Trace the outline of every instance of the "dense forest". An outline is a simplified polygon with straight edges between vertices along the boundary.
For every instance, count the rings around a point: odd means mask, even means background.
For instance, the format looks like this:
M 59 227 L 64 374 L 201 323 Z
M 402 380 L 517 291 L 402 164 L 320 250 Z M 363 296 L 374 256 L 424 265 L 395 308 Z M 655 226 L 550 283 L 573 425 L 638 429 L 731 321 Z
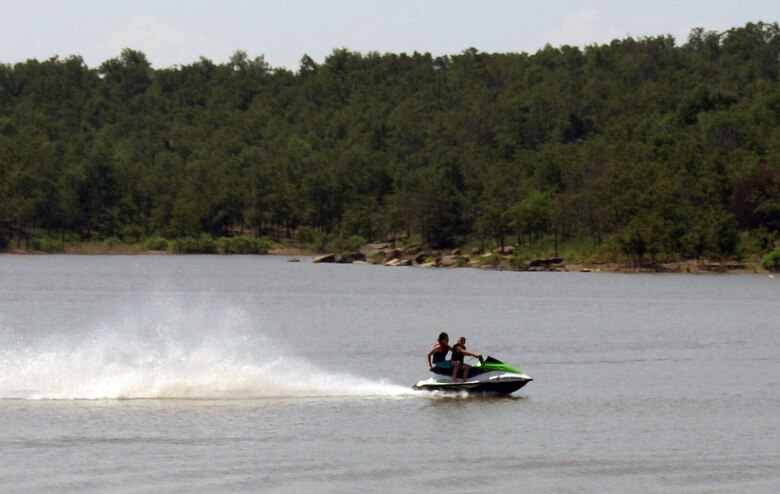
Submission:
M 322 246 L 340 239 L 377 239 L 409 234 L 435 249 L 478 243 L 489 246 L 577 243 L 624 260 L 734 258 L 747 251 L 772 251 L 780 226 L 780 35 L 778 24 L 753 23 L 721 33 L 695 29 L 683 44 L 668 36 L 618 40 L 585 48 L 547 46 L 535 53 L 484 53 L 472 48 L 455 55 L 357 53 L 337 48 L 320 65 L 305 55 L 297 71 L 270 67 L 261 56 L 253 59 L 239 50 L 223 65 L 203 58 L 189 65 L 154 69 L 143 53 L 130 49 L 92 69 L 78 56 L 0 65 L 0 249 L 91 241 L 138 243 L 150 239 L 249 237 L 289 238 Z

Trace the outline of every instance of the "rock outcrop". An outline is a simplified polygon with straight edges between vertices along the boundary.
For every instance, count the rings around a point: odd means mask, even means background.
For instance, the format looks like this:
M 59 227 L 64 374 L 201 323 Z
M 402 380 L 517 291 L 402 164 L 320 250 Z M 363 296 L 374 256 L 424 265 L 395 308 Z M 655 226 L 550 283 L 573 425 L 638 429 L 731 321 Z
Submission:
M 314 263 L 335 263 L 337 260 L 337 256 L 333 253 L 328 253 L 330 254 L 326 254 L 314 257 L 312 261 Z
M 461 249 L 455 249 L 446 254 L 438 250 L 431 250 L 422 245 L 417 244 L 406 247 L 402 250 L 395 247 L 391 242 L 375 242 L 362 246 L 358 251 L 351 253 L 322 255 L 314 258 L 313 262 L 322 263 L 361 263 L 381 265 L 392 267 L 405 266 L 412 266 L 428 268 L 437 268 L 470 267 L 484 269 L 512 270 L 517 271 L 566 271 L 566 266 L 560 257 L 525 260 L 514 257 L 517 252 L 516 246 L 508 245 L 501 249 L 486 251 L 476 248 L 471 250 L 471 255 L 463 255 Z

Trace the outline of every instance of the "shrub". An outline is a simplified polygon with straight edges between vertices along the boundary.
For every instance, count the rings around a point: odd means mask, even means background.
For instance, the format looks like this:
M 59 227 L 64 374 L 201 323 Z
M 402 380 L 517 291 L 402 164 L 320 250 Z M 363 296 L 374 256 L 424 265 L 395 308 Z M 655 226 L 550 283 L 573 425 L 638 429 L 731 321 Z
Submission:
M 340 238 L 336 239 L 333 243 L 334 250 L 341 253 L 348 252 L 353 252 L 357 251 L 360 247 L 366 244 L 366 240 L 364 237 L 357 235 L 353 235 L 347 238 Z
M 333 238 L 332 236 L 322 232 L 314 231 L 312 235 L 312 241 L 308 243 L 310 249 L 316 252 L 324 252 L 327 250 L 332 250 L 331 247 L 333 247 Z
M 30 243 L 31 248 L 42 252 L 51 253 L 61 252 L 64 251 L 64 244 L 60 241 L 56 239 L 44 238 L 33 238 Z
M 107 239 L 103 242 L 106 247 L 113 248 L 123 245 L 123 241 L 118 238 L 114 236 Z
M 217 247 L 222 253 L 229 254 L 262 254 L 267 253 L 273 245 L 271 241 L 267 239 L 256 239 L 240 236 L 238 237 L 226 237 L 220 238 L 217 242 Z
M 158 236 L 148 238 L 142 243 L 142 247 L 144 250 L 163 251 L 168 250 L 169 246 L 168 240 L 163 237 Z
M 776 248 L 767 254 L 763 257 L 762 262 L 763 267 L 771 271 L 780 271 L 780 248 Z
M 124 242 L 128 244 L 137 243 L 141 240 L 143 233 L 142 229 L 138 225 L 132 224 L 126 226 L 122 229 L 122 233 L 121 237 Z
M 217 246 L 216 242 L 210 235 L 202 234 L 198 239 L 198 249 L 200 253 L 212 254 L 217 252 Z
M 212 254 L 217 252 L 217 244 L 211 236 L 203 234 L 199 238 L 187 237 L 176 238 L 173 243 L 173 251 L 180 254 Z
M 526 269 L 526 261 L 525 256 L 516 254 L 509 259 L 509 262 L 513 269 L 518 270 L 522 270 Z
M 501 256 L 497 254 L 491 254 L 486 256 L 480 257 L 480 262 L 483 266 L 487 266 L 498 267 L 501 261 Z
M 222 253 L 226 254 L 230 254 L 237 253 L 233 249 L 233 245 L 232 238 L 226 237 L 222 237 L 216 240 L 217 246 L 217 250 Z
M 194 238 L 190 237 L 179 237 L 173 241 L 173 251 L 179 254 L 184 254 L 193 253 L 197 251 L 197 242 Z

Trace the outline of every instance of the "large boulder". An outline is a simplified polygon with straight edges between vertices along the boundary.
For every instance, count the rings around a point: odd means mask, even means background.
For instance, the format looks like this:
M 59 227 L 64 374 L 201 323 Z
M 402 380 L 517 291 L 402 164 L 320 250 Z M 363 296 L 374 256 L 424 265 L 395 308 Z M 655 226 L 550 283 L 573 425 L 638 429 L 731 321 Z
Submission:
M 511 256 L 513 255 L 515 251 L 515 247 L 511 245 L 508 245 L 504 246 L 503 251 L 499 248 L 498 248 L 493 251 L 494 253 L 504 255 Z
M 378 252 L 393 248 L 392 244 L 388 242 L 374 242 L 372 243 L 363 245 L 359 249 L 361 253 L 368 257 Z
M 443 267 L 458 267 L 465 266 L 469 264 L 469 258 L 458 255 L 445 255 L 440 258 L 439 264 Z
M 400 259 L 396 258 L 389 261 L 384 264 L 386 266 L 396 267 L 399 266 L 412 266 L 412 260 L 410 259 Z
M 328 253 L 330 254 L 326 254 L 314 257 L 312 261 L 314 263 L 335 263 L 337 260 L 337 256 L 333 253 Z
M 408 247 L 403 251 L 403 255 L 408 257 L 412 257 L 417 255 L 423 252 L 424 248 L 423 246 L 419 244 L 415 244 Z
M 434 257 L 428 252 L 421 252 L 414 256 L 413 260 L 414 264 L 418 265 L 426 263 L 426 259 L 429 258 Z
M 375 264 L 384 264 L 388 258 L 387 253 L 382 250 L 370 254 L 367 258 L 367 262 Z
M 529 267 L 548 267 L 555 264 L 560 264 L 563 262 L 562 258 L 549 258 L 547 259 L 537 259 L 529 261 Z
M 361 261 L 361 262 L 366 260 L 366 256 L 360 252 L 355 252 L 351 253 L 343 254 L 338 257 L 336 262 L 344 264 L 349 264 L 355 262 Z
M 525 269 L 529 271 L 547 271 L 560 270 L 564 267 L 562 258 L 550 258 L 546 259 L 535 259 L 530 261 L 525 264 Z

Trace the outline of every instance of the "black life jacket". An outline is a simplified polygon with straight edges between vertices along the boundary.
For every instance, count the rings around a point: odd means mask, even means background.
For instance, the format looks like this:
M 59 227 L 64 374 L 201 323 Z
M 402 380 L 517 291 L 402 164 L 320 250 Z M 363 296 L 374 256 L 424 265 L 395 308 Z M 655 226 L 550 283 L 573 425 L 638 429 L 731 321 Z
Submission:
M 459 345 L 457 344 L 452 347 L 452 352 L 451 361 L 456 361 L 463 362 L 464 358 L 464 354 L 461 352 L 467 349 L 464 345 Z
M 449 346 L 445 346 L 443 350 L 441 350 L 442 346 L 440 344 L 440 351 L 436 352 L 432 355 L 432 362 L 434 363 L 446 361 L 446 356 L 449 351 L 450 351 L 450 347 Z

